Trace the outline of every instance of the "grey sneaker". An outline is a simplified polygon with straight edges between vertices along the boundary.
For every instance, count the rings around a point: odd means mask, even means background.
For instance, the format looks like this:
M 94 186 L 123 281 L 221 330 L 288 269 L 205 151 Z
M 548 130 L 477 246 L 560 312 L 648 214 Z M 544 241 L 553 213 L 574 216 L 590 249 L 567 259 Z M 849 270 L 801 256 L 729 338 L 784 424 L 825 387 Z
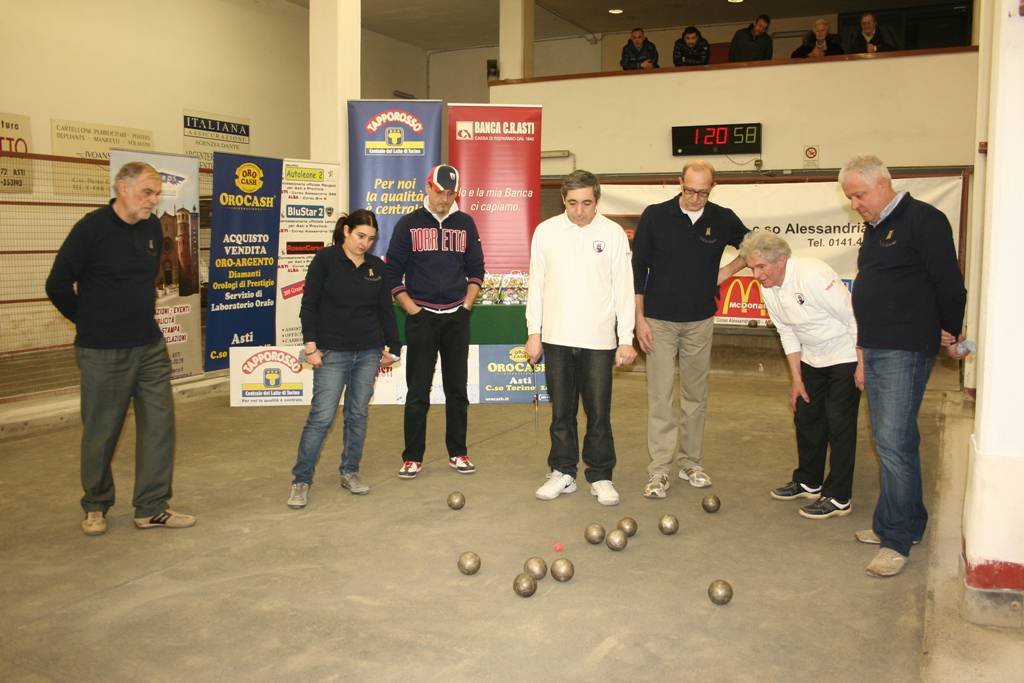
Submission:
M 340 483 L 342 488 L 349 490 L 351 494 L 360 495 L 366 495 L 369 491 L 369 486 L 363 482 L 359 476 L 358 472 L 341 473 Z
M 291 486 L 291 492 L 287 504 L 290 508 L 299 509 L 306 507 L 308 503 L 308 497 L 310 485 L 306 483 L 296 483 Z
M 888 548 L 881 548 L 876 555 L 866 568 L 866 573 L 871 576 L 883 578 L 895 576 L 902 572 L 907 562 L 907 557 L 892 549 Z
M 665 498 L 670 485 L 668 474 L 655 474 L 650 476 L 649 482 L 645 487 L 643 494 L 646 498 Z
M 712 484 L 711 479 L 701 467 L 689 467 L 679 471 L 679 478 L 689 482 L 691 486 L 699 488 L 710 487 Z
M 107 531 L 107 523 L 103 512 L 99 511 L 91 511 L 86 513 L 85 519 L 82 521 L 81 526 L 84 533 L 89 536 L 102 535 Z

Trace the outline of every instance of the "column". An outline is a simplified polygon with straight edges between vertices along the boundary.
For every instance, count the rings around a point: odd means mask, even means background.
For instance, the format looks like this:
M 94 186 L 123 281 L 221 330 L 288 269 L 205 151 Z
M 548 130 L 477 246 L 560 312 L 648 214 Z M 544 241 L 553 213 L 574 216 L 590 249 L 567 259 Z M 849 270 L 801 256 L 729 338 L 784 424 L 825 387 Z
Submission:
M 349 211 L 348 186 L 347 101 L 361 97 L 361 0 L 309 0 L 310 156 L 313 161 L 340 163 L 341 177 L 339 184 L 339 209 Z
M 533 0 L 500 0 L 499 17 L 499 75 L 502 80 L 531 78 L 533 74 L 534 4 Z
M 1024 338 L 1024 318 L 1020 311 L 1020 260 L 1024 250 L 1024 232 L 1020 226 L 1020 160 L 1024 155 L 1024 45 L 1024 13 L 1019 0 L 991 0 L 986 3 L 991 21 L 991 87 L 978 92 L 990 92 L 987 160 L 984 178 L 984 231 L 982 239 L 981 306 L 979 318 L 978 396 L 974 433 L 971 438 L 969 468 L 963 520 L 965 575 L 964 615 L 976 623 L 1024 628 L 1021 603 L 1024 592 L 1024 443 L 1016 426 L 1020 423 L 1020 400 L 1024 378 L 1019 340 Z

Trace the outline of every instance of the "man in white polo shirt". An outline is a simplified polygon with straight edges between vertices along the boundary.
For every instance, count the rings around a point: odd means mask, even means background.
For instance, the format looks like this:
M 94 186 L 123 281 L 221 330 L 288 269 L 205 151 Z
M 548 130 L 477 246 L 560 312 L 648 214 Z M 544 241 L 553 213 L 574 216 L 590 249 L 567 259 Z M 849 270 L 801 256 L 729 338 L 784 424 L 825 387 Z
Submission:
M 816 258 L 791 257 L 790 245 L 772 233 L 759 231 L 749 233 L 741 243 L 740 254 L 760 283 L 767 311 L 779 334 L 791 374 L 790 404 L 794 412 L 799 463 L 789 483 L 770 491 L 772 497 L 781 500 L 809 499 L 814 501 L 797 511 L 805 518 L 820 519 L 848 515 L 852 509 L 851 501 L 860 396 L 864 385 L 864 371 L 861 351 L 856 347 L 857 331 L 849 290 L 832 268 Z M 831 467 L 828 477 L 823 479 L 829 447 L 831 451 Z
M 576 416 L 581 397 L 588 422 L 582 450 L 586 479 L 591 485 L 591 492 L 601 505 L 616 505 L 620 498 L 611 480 L 616 459 L 610 419 L 613 367 L 632 363 L 637 354 L 632 346 L 635 310 L 628 239 L 619 225 L 596 212 L 601 193 L 598 177 L 580 169 L 565 177 L 560 188 L 566 211 L 539 224 L 532 238 L 528 300 L 526 311 L 528 334 L 526 349 L 531 363 L 537 363 L 544 355 L 546 378 L 552 406 L 551 443 L 548 464 L 551 470 L 546 481 L 536 492 L 536 497 L 546 501 L 574 491 L 580 453 Z

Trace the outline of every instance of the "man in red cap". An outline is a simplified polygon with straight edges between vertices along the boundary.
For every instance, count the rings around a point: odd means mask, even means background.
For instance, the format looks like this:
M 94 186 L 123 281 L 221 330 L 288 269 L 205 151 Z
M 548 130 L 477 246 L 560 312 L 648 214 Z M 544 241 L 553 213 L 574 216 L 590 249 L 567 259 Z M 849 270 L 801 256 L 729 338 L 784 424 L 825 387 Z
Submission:
M 407 392 L 404 416 L 405 446 L 399 478 L 414 479 L 422 468 L 430 390 L 436 361 L 440 353 L 446 415 L 446 446 L 450 467 L 462 474 L 472 474 L 476 469 L 468 456 L 466 442 L 468 405 L 467 386 L 467 367 L 470 332 L 470 312 L 483 281 L 484 261 L 479 235 L 473 219 L 457 207 L 459 172 L 453 166 L 441 164 L 431 169 L 426 182 L 424 205 L 398 220 L 388 248 L 386 276 L 392 295 L 407 314 L 405 323 Z

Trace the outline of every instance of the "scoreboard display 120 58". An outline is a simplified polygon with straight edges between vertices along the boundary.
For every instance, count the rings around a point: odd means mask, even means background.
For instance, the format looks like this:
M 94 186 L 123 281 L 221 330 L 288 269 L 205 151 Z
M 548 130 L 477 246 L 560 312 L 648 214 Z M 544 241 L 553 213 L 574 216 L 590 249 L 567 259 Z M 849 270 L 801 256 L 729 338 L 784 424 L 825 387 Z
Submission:
M 734 123 L 732 124 L 718 124 L 679 126 L 672 126 L 672 148 L 673 156 L 699 156 L 721 154 L 760 154 L 762 150 L 762 123 Z

